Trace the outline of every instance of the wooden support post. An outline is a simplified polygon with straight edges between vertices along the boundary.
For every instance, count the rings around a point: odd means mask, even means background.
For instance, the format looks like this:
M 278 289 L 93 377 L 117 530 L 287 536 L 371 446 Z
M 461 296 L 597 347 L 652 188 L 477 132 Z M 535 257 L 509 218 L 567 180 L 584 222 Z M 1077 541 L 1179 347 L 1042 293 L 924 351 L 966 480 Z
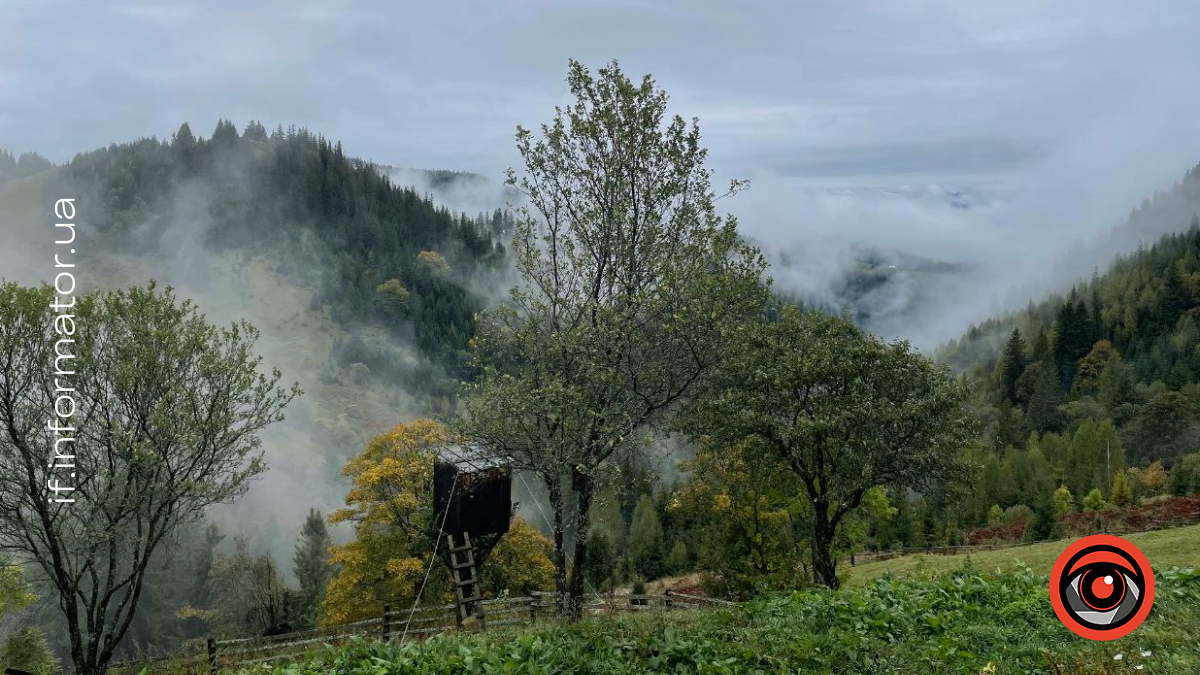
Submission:
M 391 637 L 391 604 L 384 604 L 383 608 L 382 623 L 382 639 L 385 643 L 390 641 Z
M 673 608 L 671 597 L 671 591 L 668 587 L 664 591 L 664 604 L 665 608 L 669 610 Z
M 537 596 L 532 596 L 529 603 L 530 619 L 531 623 L 536 621 L 537 617 L 538 605 L 539 601 Z
M 207 648 L 207 655 L 210 675 L 216 675 L 217 671 L 217 653 L 215 640 L 211 637 L 209 637 L 206 644 Z

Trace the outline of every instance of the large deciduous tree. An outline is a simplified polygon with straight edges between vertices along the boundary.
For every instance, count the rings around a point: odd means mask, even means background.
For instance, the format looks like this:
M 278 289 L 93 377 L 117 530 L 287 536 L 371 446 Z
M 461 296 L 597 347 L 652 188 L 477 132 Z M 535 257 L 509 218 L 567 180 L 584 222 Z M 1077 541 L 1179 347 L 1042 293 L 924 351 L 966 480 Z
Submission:
M 634 449 L 637 432 L 687 397 L 697 382 L 723 357 L 728 326 L 757 311 L 764 299 L 763 258 L 739 237 L 734 219 L 718 216 L 697 122 L 667 116 L 667 96 L 648 75 L 637 84 L 626 77 L 615 62 L 593 73 L 571 61 L 567 81 L 574 100 L 536 134 L 520 127 L 516 136 L 525 171 L 509 173 L 509 182 L 528 198 L 518 216 L 512 249 L 521 280 L 511 295 L 511 303 L 484 315 L 473 349 L 482 373 L 466 401 L 464 431 L 473 439 L 544 480 L 554 514 L 557 584 L 560 600 L 569 594 L 571 614 L 579 616 L 587 561 L 590 515 L 598 473 L 621 453 Z M 568 583 L 565 527 L 573 526 L 574 571 Z
M 755 438 L 796 473 L 812 507 L 812 554 L 816 580 L 830 587 L 838 587 L 833 547 L 840 523 L 858 508 L 874 487 L 927 490 L 961 474 L 960 455 L 969 436 L 964 389 L 948 372 L 912 350 L 906 342 L 885 343 L 842 318 L 802 312 L 789 306 L 774 320 L 748 324 L 740 332 L 741 347 L 716 371 L 696 397 L 693 412 L 694 431 L 732 444 Z
M 211 504 L 231 501 L 243 493 L 251 479 L 266 469 L 261 460 L 259 431 L 282 418 L 282 410 L 300 391 L 279 389 L 279 372 L 265 373 L 253 351 L 258 333 L 246 322 L 221 329 L 208 323 L 190 302 L 179 302 L 171 291 L 151 286 L 82 296 L 72 309 L 71 342 L 58 349 L 77 358 L 61 362 L 70 375 L 56 375 L 56 341 L 62 337 L 52 329 L 54 289 L 0 285 L 0 544 L 42 577 L 57 596 L 77 673 L 102 673 L 134 619 L 150 562 L 162 544 Z M 72 478 L 67 482 L 64 468 L 49 468 L 58 435 L 47 427 L 62 387 L 71 387 L 76 410 L 66 425 L 74 428 Z M 74 503 L 56 502 L 48 484 L 59 479 L 74 487 Z

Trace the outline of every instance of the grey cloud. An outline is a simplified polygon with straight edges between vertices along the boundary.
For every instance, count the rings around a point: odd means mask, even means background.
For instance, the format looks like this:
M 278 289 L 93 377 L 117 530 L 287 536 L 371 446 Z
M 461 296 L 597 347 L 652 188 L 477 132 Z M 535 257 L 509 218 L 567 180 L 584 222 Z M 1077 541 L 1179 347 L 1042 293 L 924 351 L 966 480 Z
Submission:
M 512 136 L 516 124 L 537 125 L 566 97 L 562 80 L 568 57 L 596 65 L 615 57 L 631 75 L 652 72 L 671 94 L 673 111 L 700 118 L 717 177 L 754 177 L 755 189 L 728 204 L 757 239 L 770 242 L 862 241 L 994 269 L 977 307 L 987 308 L 1014 283 L 1025 283 L 1076 242 L 1106 230 L 1143 197 L 1169 185 L 1200 158 L 1200 94 L 1192 84 L 1200 63 L 1194 37 L 1200 25 L 1200 5 L 1184 0 L 1134 4 L 1121 0 L 893 1 L 531 0 L 426 3 L 237 1 L 88 3 L 0 1 L 0 146 L 37 151 L 63 162 L 75 152 L 146 135 L 168 136 L 184 119 L 205 135 L 219 117 L 308 126 L 342 142 L 347 151 L 384 164 L 470 171 L 497 181 L 503 169 L 517 162 Z M 982 197 L 967 210 L 930 196 L 931 189 Z M 963 312 L 946 310 L 946 332 L 968 318 Z

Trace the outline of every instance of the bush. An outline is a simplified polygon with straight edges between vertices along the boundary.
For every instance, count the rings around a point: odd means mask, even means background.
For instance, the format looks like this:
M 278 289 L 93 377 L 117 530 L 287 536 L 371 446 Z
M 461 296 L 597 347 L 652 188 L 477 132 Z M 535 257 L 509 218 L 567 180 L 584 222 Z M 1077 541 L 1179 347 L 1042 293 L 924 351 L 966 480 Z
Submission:
M 0 666 L 20 670 L 37 675 L 51 675 L 57 671 L 59 664 L 49 647 L 45 636 L 38 628 L 26 627 L 16 632 L 7 639 L 0 650 Z

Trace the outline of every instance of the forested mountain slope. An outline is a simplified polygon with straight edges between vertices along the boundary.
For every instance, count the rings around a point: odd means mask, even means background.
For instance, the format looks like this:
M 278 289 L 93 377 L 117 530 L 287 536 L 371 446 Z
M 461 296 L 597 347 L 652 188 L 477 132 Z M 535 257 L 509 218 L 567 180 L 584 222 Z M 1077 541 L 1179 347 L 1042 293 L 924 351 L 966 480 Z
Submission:
M 1073 279 L 1088 275 L 1098 263 L 1103 269 L 1113 258 L 1152 244 L 1164 235 L 1179 232 L 1200 209 L 1200 163 L 1187 171 L 1182 179 L 1169 189 L 1144 200 L 1128 214 L 1124 220 L 1110 231 L 1076 247 L 1061 259 L 1054 271 L 1054 277 L 1060 281 Z
M 240 134 L 231 122 L 220 121 L 209 139 L 197 138 L 185 123 L 169 142 L 147 138 L 78 155 L 56 175 L 48 188 L 50 194 L 79 194 L 81 216 L 107 248 L 135 253 L 187 246 L 215 251 L 239 249 L 273 259 L 299 283 L 314 286 L 313 306 L 329 305 L 334 320 L 347 326 L 376 325 L 387 328 L 454 374 L 461 372 L 462 352 L 473 331 L 473 316 L 483 303 L 469 288 L 486 286 L 488 277 L 502 266 L 504 250 L 492 237 L 504 230 L 507 220 L 500 212 L 475 218 L 449 212 L 415 190 L 398 186 L 374 164 L 345 155 L 340 145 L 301 128 L 267 130 L 254 121 Z M 354 342 L 340 361 L 363 363 L 382 376 L 396 368 L 386 357 Z M 186 260 L 178 273 L 188 273 Z
M 1049 529 L 1055 510 L 1060 515 L 1082 508 L 1097 511 L 1107 502 L 1127 504 L 1166 493 L 1185 495 L 1200 489 L 1200 323 L 1200 222 L 1194 214 L 1154 244 L 1117 258 L 1106 272 L 1015 313 L 988 320 L 941 350 L 939 356 L 975 384 L 977 416 L 983 432 L 983 444 L 972 457 L 982 469 L 978 490 L 954 508 L 970 527 L 1001 520 L 995 508 L 1028 507 L 1041 514 L 1038 519 Z
M 53 163 L 36 153 L 28 152 L 17 155 L 6 149 L 0 147 L 0 184 L 35 174 L 53 168 Z

